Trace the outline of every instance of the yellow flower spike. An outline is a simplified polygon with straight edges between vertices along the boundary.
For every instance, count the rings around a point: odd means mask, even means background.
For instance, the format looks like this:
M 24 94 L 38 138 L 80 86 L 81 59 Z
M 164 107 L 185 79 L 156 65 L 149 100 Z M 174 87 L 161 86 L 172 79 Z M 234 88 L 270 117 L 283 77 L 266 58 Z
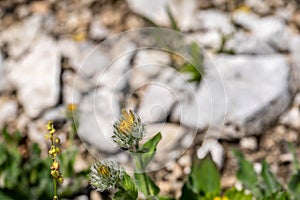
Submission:
M 67 108 L 69 112 L 71 112 L 76 111 L 78 107 L 77 104 L 69 103 L 71 104 L 68 104 Z
M 51 169 L 55 169 L 58 170 L 59 168 L 59 163 L 56 161 L 55 160 L 52 164 Z
M 49 121 L 47 124 L 47 128 L 49 131 L 53 129 L 53 121 Z
M 52 145 L 49 151 L 48 151 L 50 155 L 52 155 L 56 154 L 56 150 L 54 145 Z
M 103 176 L 108 177 L 110 174 L 109 170 L 106 166 L 102 165 L 100 165 L 97 170 L 99 174 L 101 174 Z
M 59 144 L 60 143 L 60 139 L 58 138 L 56 138 L 54 139 L 55 143 Z
M 221 199 L 224 200 L 229 200 L 229 198 L 225 196 Z
M 51 170 L 51 172 L 50 172 L 52 176 L 56 179 L 60 176 L 58 175 L 60 175 L 58 170 Z
M 55 151 L 58 155 L 61 151 L 59 147 L 56 147 L 55 150 Z
M 63 177 L 60 176 L 60 178 L 59 176 L 57 180 L 59 184 L 62 184 L 64 180 Z

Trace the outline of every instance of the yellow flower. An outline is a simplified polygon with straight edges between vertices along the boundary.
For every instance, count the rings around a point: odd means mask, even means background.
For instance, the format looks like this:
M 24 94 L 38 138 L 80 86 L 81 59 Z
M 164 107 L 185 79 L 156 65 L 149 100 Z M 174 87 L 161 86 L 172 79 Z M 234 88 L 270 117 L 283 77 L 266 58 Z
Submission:
M 134 116 L 134 115 L 130 109 L 129 113 L 124 109 L 122 109 L 122 117 L 123 119 L 120 124 L 120 129 L 123 133 L 127 134 L 131 132 L 133 128 L 134 124 L 135 117 Z
M 224 200 L 229 200 L 229 198 L 225 196 L 221 199 Z
M 109 189 L 113 188 L 118 181 L 122 179 L 123 175 L 123 171 L 113 162 L 109 160 L 104 160 L 102 161 L 93 163 L 93 164 L 90 169 L 91 170 L 90 177 L 90 181 L 91 185 L 99 191 L 109 190 Z
M 77 104 L 70 103 L 70 105 L 69 103 L 67 108 L 69 112 L 71 112 L 76 111 L 78 107 Z
M 97 170 L 100 175 L 101 173 L 101 175 L 106 177 L 110 175 L 109 169 L 104 165 L 100 165 Z

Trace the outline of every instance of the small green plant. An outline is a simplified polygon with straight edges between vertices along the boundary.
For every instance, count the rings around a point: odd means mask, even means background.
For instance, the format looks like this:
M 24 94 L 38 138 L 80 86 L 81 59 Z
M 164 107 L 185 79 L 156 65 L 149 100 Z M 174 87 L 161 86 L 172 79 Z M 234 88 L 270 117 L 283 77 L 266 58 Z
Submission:
M 75 123 L 77 118 L 77 107 L 73 105 L 71 110 L 69 105 L 67 111 L 67 117 L 71 123 L 70 135 L 63 150 L 57 149 L 58 145 L 60 142 L 57 136 L 59 132 L 54 134 L 53 129 L 55 128 L 55 124 L 49 124 L 47 138 L 51 141 L 50 152 L 49 152 L 51 156 L 45 158 L 41 156 L 41 150 L 38 144 L 28 142 L 25 136 L 24 136 L 19 132 L 9 133 L 5 127 L 0 133 L 0 198 L 1 200 L 24 199 L 24 200 L 53 199 L 53 185 L 55 179 L 55 184 L 62 181 L 60 174 L 63 174 L 64 178 L 67 179 L 70 184 L 64 184 L 56 188 L 57 194 L 60 198 L 71 197 L 77 192 L 85 188 L 88 184 L 87 176 L 88 170 L 77 172 L 74 169 L 74 165 L 78 151 L 73 141 L 74 136 L 76 133 Z
M 99 191 L 102 191 L 110 189 L 114 191 L 113 199 L 119 199 L 134 200 L 138 198 L 138 188 L 145 199 L 157 199 L 160 190 L 151 178 L 145 172 L 147 166 L 153 158 L 155 154 L 157 145 L 161 138 L 161 133 L 157 133 L 154 137 L 149 140 L 142 145 L 140 143 L 144 136 L 145 130 L 145 125 L 138 116 L 131 111 L 127 112 L 124 108 L 120 119 L 114 123 L 114 132 L 112 139 L 119 147 L 129 152 L 134 156 L 135 162 L 135 172 L 132 178 L 124 170 L 111 161 L 106 161 L 96 162 L 91 166 L 90 182 L 93 187 Z
M 300 171 L 297 158 L 294 152 L 293 147 L 291 147 L 292 152 L 294 155 L 294 171 L 291 177 L 287 186 L 282 185 L 278 180 L 275 175 L 271 172 L 269 166 L 266 161 L 262 161 L 262 170 L 258 175 L 255 171 L 252 163 L 245 159 L 241 153 L 234 149 L 234 153 L 238 161 L 239 167 L 237 173 L 237 177 L 242 183 L 244 188 L 250 191 L 257 200 L 283 200 L 287 199 L 298 200 L 300 199 Z
M 138 116 L 131 111 L 128 112 L 123 109 L 120 119 L 114 123 L 114 134 L 112 137 L 113 141 L 121 148 L 128 151 L 134 156 L 135 172 L 132 178 L 121 168 L 114 163 L 106 160 L 100 162 L 96 162 L 91 166 L 90 181 L 91 185 L 98 191 L 111 190 L 113 194 L 112 198 L 118 200 L 118 199 L 135 200 L 139 196 L 144 199 L 174 199 L 167 197 L 162 197 L 159 195 L 160 189 L 146 172 L 147 167 L 155 155 L 156 149 L 157 146 L 162 137 L 161 133 L 158 133 L 148 141 L 141 145 L 140 142 L 144 135 L 145 129 L 145 124 L 143 124 Z M 222 195 L 219 172 L 216 166 L 209 156 L 208 156 L 202 160 L 195 159 L 190 173 L 182 189 L 182 195 L 180 199 L 185 200 L 201 199 L 208 200 L 221 200 L 238 199 L 251 200 L 253 195 L 244 193 L 244 190 L 240 191 L 233 189 L 227 191 Z
M 205 72 L 204 68 L 203 63 L 204 58 L 200 46 L 196 42 L 192 42 L 185 47 L 184 48 L 188 54 L 190 58 L 185 58 L 176 52 L 183 48 L 175 42 L 178 39 L 182 40 L 181 35 L 182 34 L 174 35 L 179 38 L 170 37 L 169 35 L 156 34 L 160 32 L 154 32 L 154 36 L 158 43 L 159 47 L 165 49 L 169 54 L 170 52 L 170 57 L 172 61 L 171 67 L 182 73 L 189 74 L 188 81 L 191 82 L 200 83 Z M 172 12 L 169 6 L 165 8 L 170 24 L 170 28 L 175 31 L 180 32 L 180 29 Z M 145 16 L 141 16 L 144 20 L 147 23 L 153 27 L 164 28 Z M 223 52 L 225 44 L 227 40 L 224 38 L 220 48 Z M 181 52 L 184 53 L 186 52 Z

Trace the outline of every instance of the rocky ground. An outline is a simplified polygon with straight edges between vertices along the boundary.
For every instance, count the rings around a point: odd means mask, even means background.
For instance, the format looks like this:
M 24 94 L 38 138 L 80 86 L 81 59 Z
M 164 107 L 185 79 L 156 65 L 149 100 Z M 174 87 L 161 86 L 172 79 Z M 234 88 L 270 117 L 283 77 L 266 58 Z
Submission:
M 87 149 L 91 155 L 99 157 L 113 157 L 126 164 L 130 159 L 126 154 L 120 153 L 110 140 L 112 122 L 118 118 L 120 109 L 124 107 L 133 108 L 148 124 L 148 134 L 161 130 L 164 138 L 158 152 L 158 157 L 152 168 L 160 170 L 153 173 L 163 193 L 178 196 L 185 175 L 189 173 L 193 155 L 201 158 L 209 152 L 223 173 L 222 185 L 225 189 L 237 183 L 234 177 L 236 166 L 231 150 L 235 147 L 240 149 L 250 160 L 255 162 L 258 170 L 261 166 L 257 163 L 265 158 L 272 165 L 272 169 L 285 182 L 290 172 L 292 156 L 287 147 L 287 141 L 299 147 L 300 113 L 300 34 L 300 4 L 295 1 L 274 0 L 262 1 L 256 0 L 236 1 L 216 0 L 212 1 L 180 0 L 149 1 L 145 0 L 110 1 L 106 0 L 26 1 L 16 1 L 2 0 L 0 4 L 0 49 L 0 126 L 19 130 L 28 137 L 28 142 L 37 142 L 46 150 L 44 125 L 49 119 L 63 124 L 61 132 L 66 130 L 64 110 L 69 103 L 79 104 L 80 115 L 78 131 L 83 155 L 87 155 Z M 170 67 L 174 60 L 173 55 L 160 49 L 141 48 L 154 46 L 150 37 L 141 31 L 127 32 L 118 35 L 114 34 L 152 25 L 149 20 L 162 27 L 172 27 L 166 9 L 167 4 L 173 15 L 184 37 L 197 42 L 206 50 L 203 63 L 206 73 L 200 85 L 187 83 L 185 77 Z M 78 166 L 85 167 L 93 159 L 89 156 L 81 156 Z M 177 34 L 163 29 L 160 34 L 176 38 Z M 176 163 L 167 164 L 175 159 Z M 296 149 L 300 156 L 300 148 Z

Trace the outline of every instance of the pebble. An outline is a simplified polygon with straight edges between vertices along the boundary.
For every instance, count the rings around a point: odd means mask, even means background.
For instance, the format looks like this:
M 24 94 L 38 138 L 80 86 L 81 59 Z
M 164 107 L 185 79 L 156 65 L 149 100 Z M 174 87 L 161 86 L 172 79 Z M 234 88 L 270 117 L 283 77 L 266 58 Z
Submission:
M 252 151 L 257 149 L 258 145 L 256 137 L 245 137 L 240 140 L 240 144 L 241 148 L 248 150 L 251 150 Z

